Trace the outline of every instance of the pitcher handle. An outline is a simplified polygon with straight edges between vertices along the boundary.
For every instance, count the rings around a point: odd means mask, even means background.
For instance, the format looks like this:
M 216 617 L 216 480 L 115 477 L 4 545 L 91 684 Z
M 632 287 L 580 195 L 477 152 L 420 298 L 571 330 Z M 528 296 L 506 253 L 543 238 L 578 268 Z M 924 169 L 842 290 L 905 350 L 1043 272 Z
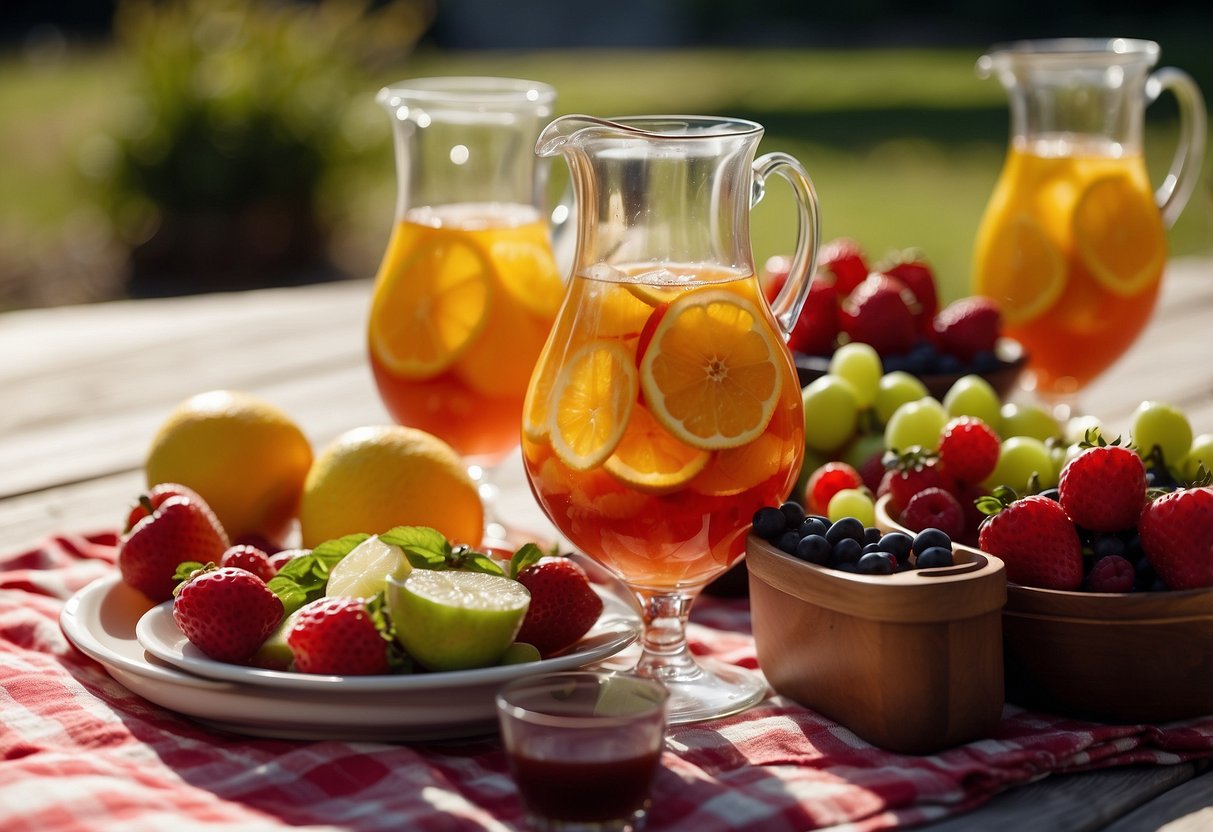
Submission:
M 761 200 L 765 192 L 765 179 L 772 174 L 778 174 L 788 181 L 795 194 L 798 210 L 798 222 L 797 241 L 787 280 L 771 304 L 771 309 L 786 339 L 790 335 L 805 302 L 816 261 L 820 238 L 820 220 L 818 200 L 810 177 L 797 159 L 785 153 L 773 152 L 761 156 L 753 162 L 754 192 L 751 207 Z
M 1177 149 L 1170 168 L 1162 184 L 1154 193 L 1164 224 L 1169 228 L 1175 223 L 1186 204 L 1196 184 L 1203 155 L 1206 136 L 1206 112 L 1201 92 L 1191 76 L 1179 69 L 1168 67 L 1153 72 L 1147 80 L 1146 89 L 1147 103 L 1152 103 L 1168 88 L 1177 100 L 1180 117 L 1180 133 Z

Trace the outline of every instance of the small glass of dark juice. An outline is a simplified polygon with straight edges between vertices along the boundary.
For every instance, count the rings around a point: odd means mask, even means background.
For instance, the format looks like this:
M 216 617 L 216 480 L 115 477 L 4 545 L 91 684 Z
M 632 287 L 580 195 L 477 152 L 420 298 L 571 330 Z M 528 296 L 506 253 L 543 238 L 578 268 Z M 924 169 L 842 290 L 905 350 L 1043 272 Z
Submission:
M 649 803 L 652 784 L 660 763 L 666 724 L 667 689 L 660 682 L 625 673 L 573 671 L 517 679 L 501 689 L 496 700 L 502 737 L 511 770 L 530 823 L 537 829 L 564 832 L 623 832 L 642 828 Z

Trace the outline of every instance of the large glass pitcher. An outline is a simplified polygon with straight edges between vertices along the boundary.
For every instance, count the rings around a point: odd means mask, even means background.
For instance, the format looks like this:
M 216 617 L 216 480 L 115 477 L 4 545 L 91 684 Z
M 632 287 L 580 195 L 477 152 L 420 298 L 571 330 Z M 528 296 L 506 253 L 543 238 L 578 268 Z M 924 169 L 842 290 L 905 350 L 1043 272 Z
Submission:
M 536 145 L 540 156 L 563 154 L 571 171 L 577 206 L 575 262 L 565 301 L 532 377 L 523 417 L 523 459 L 533 491 L 546 514 L 568 539 L 630 587 L 644 611 L 645 633 L 637 672 L 663 680 L 671 688 L 670 719 L 680 723 L 738 711 L 762 699 L 766 686 L 752 674 L 725 666 L 710 670 L 694 662 L 684 628 L 691 605 L 705 584 L 739 560 L 754 511 L 784 501 L 796 480 L 803 453 L 803 416 L 799 383 L 785 341 L 806 295 L 818 243 L 817 203 L 809 178 L 796 159 L 776 152 L 754 159 L 763 128 L 749 121 L 704 117 L 661 116 L 606 120 L 568 115 L 549 124 Z M 750 211 L 772 173 L 788 179 L 798 198 L 799 236 L 790 277 L 771 309 L 766 305 L 755 274 L 749 231 Z
M 976 67 L 981 77 L 995 76 L 1006 89 L 1010 99 L 1011 141 L 1004 167 L 980 225 L 975 250 L 973 289 L 1001 302 L 1008 333 L 1022 341 L 1030 354 L 1030 383 L 1042 397 L 1069 411 L 1076 393 L 1111 364 L 1134 342 L 1152 314 L 1167 256 L 1165 229 L 1176 221 L 1196 183 L 1205 140 L 1205 112 L 1201 94 L 1189 76 L 1173 67 L 1150 72 L 1160 54 L 1156 43 L 1140 40 L 1065 39 L 1012 43 L 981 57 Z M 1152 190 L 1142 152 L 1144 108 L 1168 88 L 1176 97 L 1181 115 L 1179 146 L 1167 177 L 1157 191 Z
M 395 420 L 441 437 L 473 464 L 491 466 L 518 446 L 522 403 L 531 371 L 563 297 L 564 283 L 554 261 L 544 206 L 547 164 L 532 152 L 539 132 L 550 119 L 556 92 L 546 84 L 515 79 L 446 77 L 409 80 L 381 89 L 377 100 L 389 113 L 394 133 L 398 188 L 396 223 L 375 282 L 368 326 L 369 358 L 382 400 Z

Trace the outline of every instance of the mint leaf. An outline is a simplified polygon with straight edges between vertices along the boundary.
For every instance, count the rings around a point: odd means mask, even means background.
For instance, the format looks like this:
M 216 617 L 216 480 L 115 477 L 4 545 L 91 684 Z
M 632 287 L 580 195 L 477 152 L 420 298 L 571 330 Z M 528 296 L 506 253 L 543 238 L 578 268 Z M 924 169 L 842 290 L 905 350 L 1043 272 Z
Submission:
M 306 554 L 290 559 L 267 584 L 283 603 L 285 614 L 289 615 L 306 604 L 323 596 L 327 586 L 328 577 L 332 567 L 371 535 L 359 533 L 323 542 Z
M 282 603 L 284 610 L 284 617 L 290 615 L 310 601 L 315 599 L 309 597 L 309 593 L 293 580 L 280 574 L 271 578 L 267 585 L 270 590 L 274 592 Z
M 404 552 L 406 557 L 414 568 L 441 570 L 447 568 L 447 559 L 451 552 L 450 544 L 442 534 L 433 528 L 420 526 L 401 526 L 379 535 L 380 540 L 390 545 L 399 546 Z
M 512 557 L 510 562 L 509 577 L 516 579 L 520 573 L 547 554 L 534 542 L 525 544 L 516 551 Z
M 370 534 L 358 533 L 344 536 L 340 538 L 326 541 L 313 548 L 311 552 L 312 556 L 319 559 L 330 569 L 337 562 L 359 545 L 370 537 Z
M 472 551 L 462 562 L 460 567 L 463 571 L 474 572 L 479 572 L 501 576 L 505 576 L 505 571 L 498 563 L 488 556 L 479 552 Z

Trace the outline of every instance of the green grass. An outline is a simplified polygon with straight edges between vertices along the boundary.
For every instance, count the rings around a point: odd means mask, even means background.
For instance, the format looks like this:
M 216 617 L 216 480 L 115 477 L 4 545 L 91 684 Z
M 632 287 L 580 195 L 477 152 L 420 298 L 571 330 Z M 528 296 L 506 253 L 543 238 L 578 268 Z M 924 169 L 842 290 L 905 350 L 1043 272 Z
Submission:
M 392 219 L 394 174 L 386 123 L 371 101 L 377 85 L 409 77 L 443 74 L 505 75 L 547 81 L 558 89 L 558 111 L 610 115 L 654 113 L 702 113 L 754 118 L 768 128 L 759 151 L 785 150 L 800 158 L 814 180 L 821 202 L 824 238 L 852 236 L 875 258 L 894 248 L 919 247 L 937 268 L 946 298 L 966 292 L 970 251 L 980 215 L 1000 170 L 1008 132 L 1006 98 L 996 82 L 979 80 L 972 69 L 978 50 L 750 51 L 492 53 L 454 54 L 421 51 L 351 96 L 352 105 L 365 110 L 366 140 L 374 148 L 362 168 L 344 171 L 325 193 L 325 209 L 337 225 L 338 262 L 353 274 L 369 274 L 381 254 Z M 79 172 L 81 160 L 95 159 L 105 148 L 96 138 L 116 123 L 127 84 L 124 65 L 112 53 L 77 53 L 61 64 L 34 70 L 13 56 L 0 62 L 0 111 L 10 114 L 0 138 L 0 259 L 8 239 L 59 241 L 69 217 L 94 198 Z M 789 190 L 777 180 L 754 211 L 752 232 L 756 261 L 791 248 L 794 231 Z M 1169 236 L 1173 252 L 1180 255 L 1213 251 L 1213 151 L 1207 151 L 1202 186 Z M 1162 180 L 1174 142 L 1173 107 L 1162 105 L 1148 117 L 1147 157 L 1156 182 Z

